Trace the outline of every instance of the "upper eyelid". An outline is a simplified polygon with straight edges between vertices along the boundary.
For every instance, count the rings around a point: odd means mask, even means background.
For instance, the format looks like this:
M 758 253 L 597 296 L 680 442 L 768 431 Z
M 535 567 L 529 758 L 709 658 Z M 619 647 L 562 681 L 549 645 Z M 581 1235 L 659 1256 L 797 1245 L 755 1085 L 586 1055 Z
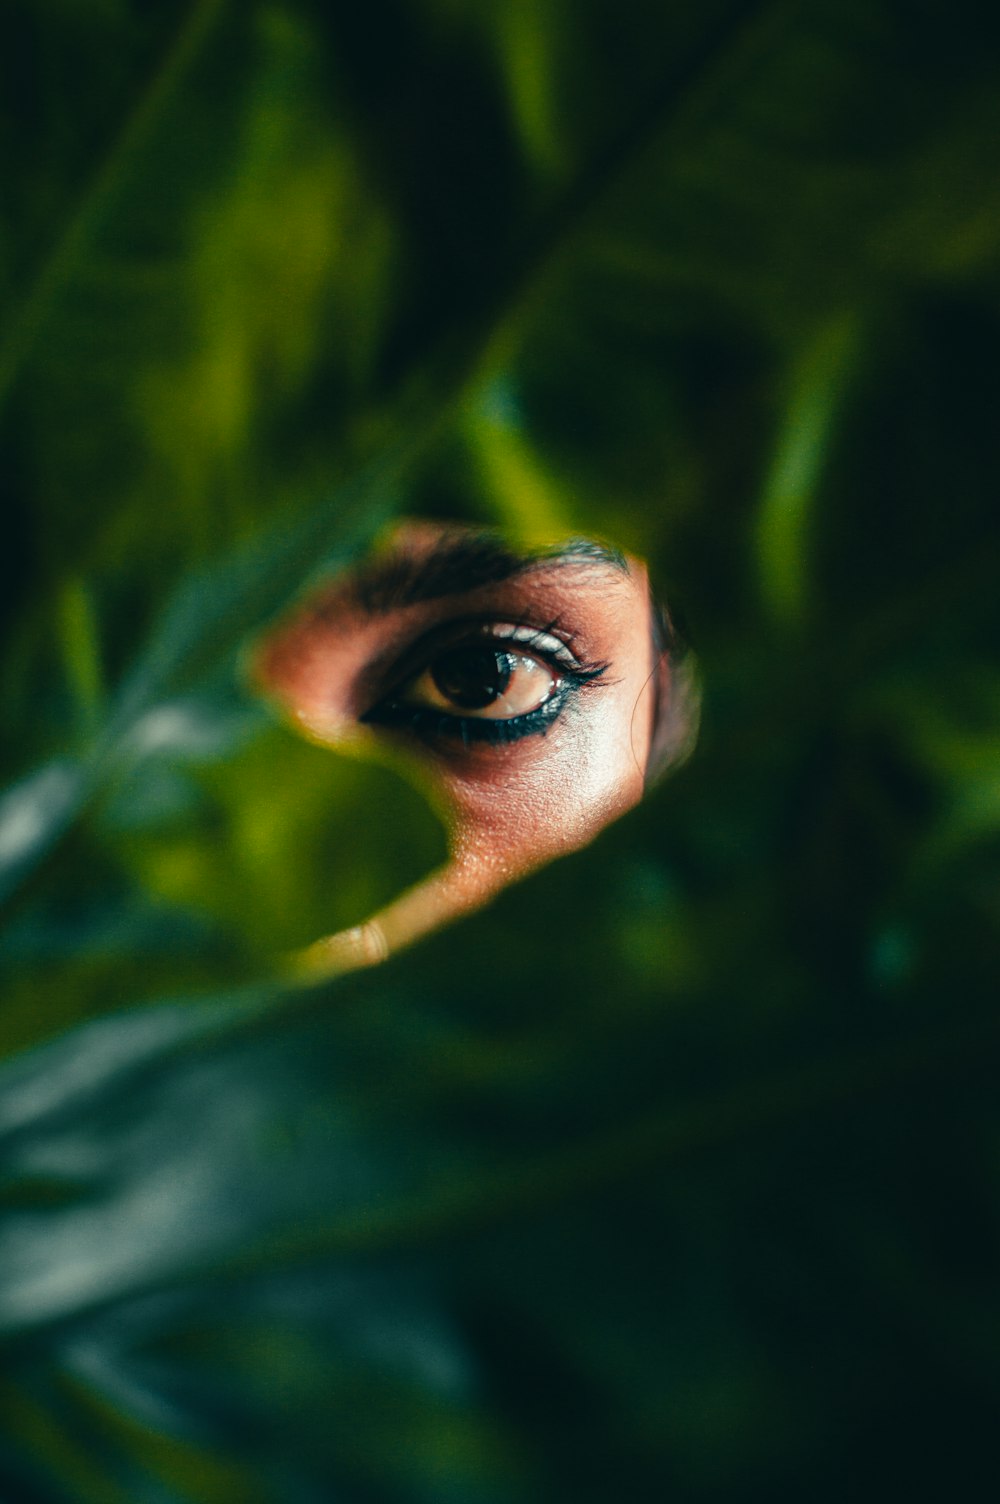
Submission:
M 436 624 L 394 653 L 390 662 L 378 666 L 370 684 L 365 714 L 428 667 L 437 651 L 462 640 L 464 630 L 472 635 L 477 628 L 509 626 L 543 635 L 555 636 L 559 618 L 540 628 L 536 622 L 503 620 L 494 612 L 487 615 L 472 615 Z M 565 636 L 559 636 L 566 653 L 566 661 L 560 663 L 553 654 L 537 648 L 538 655 L 570 672 L 581 667 L 580 662 Z M 531 652 L 531 643 L 526 641 L 518 645 Z
M 456 620 L 510 622 L 550 631 L 555 623 L 569 653 L 577 660 L 601 657 L 601 647 L 588 629 L 589 606 L 605 602 L 609 593 L 627 588 L 631 573 L 627 559 L 602 545 L 572 539 L 560 556 L 546 555 L 517 560 L 517 568 L 500 578 L 475 581 L 465 590 L 432 591 L 433 599 L 425 599 L 422 589 L 416 602 L 391 592 L 391 599 L 379 601 L 373 611 L 371 602 L 359 601 L 357 585 L 348 592 L 348 609 L 360 609 L 361 619 L 383 642 L 368 658 L 357 681 L 357 703 L 375 704 L 378 695 L 390 691 L 401 664 L 419 651 L 422 640 Z M 417 574 L 423 561 L 403 561 Z M 419 637 L 413 635 L 424 621 L 431 623 Z M 336 630 L 336 611 L 327 625 Z

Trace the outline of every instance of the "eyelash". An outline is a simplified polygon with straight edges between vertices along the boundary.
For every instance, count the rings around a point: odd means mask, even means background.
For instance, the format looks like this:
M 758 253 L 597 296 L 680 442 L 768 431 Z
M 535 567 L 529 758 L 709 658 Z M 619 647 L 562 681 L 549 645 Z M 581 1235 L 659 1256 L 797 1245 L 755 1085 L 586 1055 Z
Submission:
M 429 741 L 444 737 L 461 742 L 466 749 L 473 743 L 492 746 L 508 745 L 533 735 L 545 735 L 574 696 L 588 687 L 597 687 L 610 666 L 607 662 L 570 664 L 532 645 L 531 639 L 521 640 L 507 636 L 476 636 L 475 641 L 493 643 L 510 648 L 512 644 L 531 651 L 560 677 L 559 688 L 541 705 L 522 715 L 506 719 L 492 719 L 450 715 L 434 708 L 408 704 L 389 695 L 361 717 L 362 722 L 407 730 Z M 435 661 L 436 653 L 430 653 L 408 672 L 402 684 L 408 684 Z M 536 635 L 551 635 L 559 625 L 558 618 Z M 449 640 L 449 646 L 461 645 L 463 638 Z M 522 630 L 529 624 L 513 623 L 516 630 Z

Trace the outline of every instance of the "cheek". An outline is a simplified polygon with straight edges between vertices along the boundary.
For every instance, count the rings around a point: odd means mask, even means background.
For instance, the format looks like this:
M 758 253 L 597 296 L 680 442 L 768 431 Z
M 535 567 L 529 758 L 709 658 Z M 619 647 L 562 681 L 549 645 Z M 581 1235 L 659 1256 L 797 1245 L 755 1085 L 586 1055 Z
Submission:
M 301 720 L 311 720 L 327 711 L 336 715 L 337 682 L 340 675 L 336 652 L 328 646 L 324 652 L 319 649 L 314 635 L 305 625 L 298 625 L 270 638 L 259 653 L 253 667 L 255 682 L 265 694 Z
M 366 635 L 343 624 L 335 628 L 307 621 L 295 624 L 267 642 L 253 666 L 253 676 L 258 687 L 312 734 L 335 744 L 356 721 L 355 684 L 370 647 Z
M 446 777 L 446 791 L 453 812 L 452 845 L 455 863 L 486 873 L 515 875 L 587 843 L 612 820 L 639 802 L 644 790 L 644 764 L 634 756 L 627 727 L 632 707 L 630 701 L 623 719 L 621 704 L 605 703 L 599 710 L 592 709 L 559 745 L 554 736 L 546 740 L 547 755 L 531 767 L 519 769 L 511 764 L 489 777 Z

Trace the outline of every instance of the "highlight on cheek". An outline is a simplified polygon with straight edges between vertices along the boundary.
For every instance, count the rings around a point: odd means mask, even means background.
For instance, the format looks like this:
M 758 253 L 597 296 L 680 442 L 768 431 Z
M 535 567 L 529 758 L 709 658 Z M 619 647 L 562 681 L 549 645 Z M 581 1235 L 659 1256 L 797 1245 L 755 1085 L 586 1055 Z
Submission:
M 493 534 L 423 523 L 400 525 L 359 569 L 338 578 L 264 638 L 254 660 L 254 679 L 261 690 L 310 737 L 334 748 L 364 737 L 405 749 L 418 760 L 448 818 L 451 857 L 447 865 L 357 928 L 319 941 L 295 962 L 307 974 L 329 974 L 380 961 L 428 931 L 484 903 L 509 882 L 590 839 L 639 801 L 650 779 L 687 753 L 696 721 L 690 672 L 663 607 L 653 605 L 644 564 L 599 543 L 575 538 L 541 552 L 521 552 Z

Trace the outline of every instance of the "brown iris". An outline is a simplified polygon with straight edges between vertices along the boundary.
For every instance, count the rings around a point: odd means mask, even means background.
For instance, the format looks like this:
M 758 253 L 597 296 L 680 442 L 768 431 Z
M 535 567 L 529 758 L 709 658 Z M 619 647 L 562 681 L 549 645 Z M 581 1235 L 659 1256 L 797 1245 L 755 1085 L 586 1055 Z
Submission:
M 485 645 L 464 645 L 442 654 L 431 667 L 431 677 L 434 685 L 443 697 L 459 708 L 465 710 L 483 709 L 494 703 L 507 689 L 516 665 L 513 655 Z

